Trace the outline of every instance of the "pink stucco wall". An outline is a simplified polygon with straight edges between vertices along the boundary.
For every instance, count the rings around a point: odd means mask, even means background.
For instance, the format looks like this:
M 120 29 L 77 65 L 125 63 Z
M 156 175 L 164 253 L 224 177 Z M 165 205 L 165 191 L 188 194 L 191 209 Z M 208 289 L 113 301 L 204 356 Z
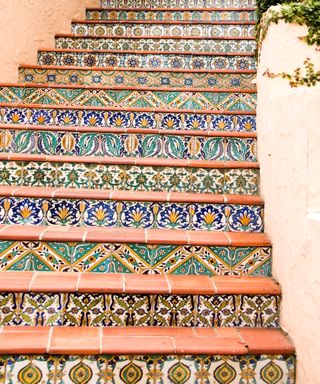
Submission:
M 308 57 L 320 70 L 320 52 L 301 41 L 298 37 L 306 35 L 306 29 L 297 25 L 281 23 L 270 27 L 262 49 L 258 77 L 258 147 L 261 169 L 262 193 L 266 203 L 266 229 L 273 242 L 273 272 L 283 289 L 283 301 L 281 311 L 281 326 L 288 331 L 296 347 L 298 360 L 297 371 L 297 384 L 320 384 L 320 216 L 320 86 L 309 88 L 305 87 L 291 88 L 287 80 L 277 79 L 269 79 L 262 75 L 267 69 L 275 73 L 284 72 L 291 73 L 295 68 L 303 66 L 303 61 Z
M 54 48 L 54 35 L 57 33 L 70 33 L 70 25 L 71 19 L 84 19 L 86 6 L 97 6 L 100 2 L 97 0 L 0 0 L 0 17 L 1 25 L 0 44 L 1 48 L 0 63 L 0 82 L 15 82 L 18 78 L 17 69 L 20 63 L 32 64 L 36 64 L 37 54 L 37 49 L 42 48 Z

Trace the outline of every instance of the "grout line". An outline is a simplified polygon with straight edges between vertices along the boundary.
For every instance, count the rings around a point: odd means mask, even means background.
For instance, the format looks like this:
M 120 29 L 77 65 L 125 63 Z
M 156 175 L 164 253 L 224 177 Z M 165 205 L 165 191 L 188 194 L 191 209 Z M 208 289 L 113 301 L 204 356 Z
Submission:
M 102 347 L 103 333 L 103 329 L 101 326 L 99 329 L 99 351 L 101 355 L 102 352 Z
M 32 277 L 30 283 L 29 282 L 28 292 L 31 292 L 32 286 L 36 277 L 39 273 L 40 272 L 34 272 Z
M 76 292 L 80 291 L 79 290 L 80 281 L 82 276 L 82 272 L 80 272 L 77 279 L 76 288 Z
M 172 288 L 169 280 L 169 276 L 167 275 L 165 275 L 165 278 L 167 282 L 168 288 L 168 289 L 169 292 L 167 293 L 171 294 L 172 290 Z
M 88 232 L 89 231 L 85 231 L 82 237 L 82 242 L 85 242 L 87 238 Z
M 125 293 L 126 291 L 126 274 L 122 274 L 123 283 L 122 284 L 122 292 Z
M 49 353 L 51 344 L 52 338 L 54 328 L 52 325 L 49 330 L 49 334 L 47 346 L 47 353 Z
M 227 237 L 228 242 L 228 246 L 231 246 L 232 240 L 228 232 L 225 232 L 225 236 Z

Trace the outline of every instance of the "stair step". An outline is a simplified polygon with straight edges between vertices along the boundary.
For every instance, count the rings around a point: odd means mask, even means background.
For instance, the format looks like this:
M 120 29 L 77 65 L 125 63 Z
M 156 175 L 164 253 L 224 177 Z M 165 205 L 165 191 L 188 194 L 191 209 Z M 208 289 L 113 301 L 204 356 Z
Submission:
M 256 46 L 256 41 L 254 37 L 243 37 L 239 38 L 231 37 L 230 38 L 212 37 L 208 38 L 204 37 L 195 38 L 197 37 L 176 37 L 168 36 L 156 37 L 122 36 L 120 37 L 116 36 L 102 37 L 86 35 L 87 36 L 78 36 L 70 34 L 64 34 L 62 35 L 56 35 L 55 43 L 55 47 L 61 49 L 83 49 L 95 51 L 104 50 L 124 50 L 133 49 L 137 51 L 167 51 L 188 52 L 192 51 L 204 53 L 209 52 L 218 54 L 231 53 L 251 53 L 255 52 Z
M 271 245 L 267 235 L 260 233 L 186 231 L 127 228 L 125 233 L 117 228 L 99 229 L 91 227 L 84 228 L 6 225 L 0 225 L 0 270 L 21 271 L 95 272 L 104 274 L 117 273 L 188 275 L 198 275 L 271 276 Z
M 259 173 L 258 164 L 253 162 L 220 162 L 191 160 L 123 158 L 119 159 L 65 156 L 53 156 L 18 154 L 0 154 L 0 185 L 59 187 L 80 188 L 84 189 L 91 188 L 102 190 L 154 191 L 208 193 L 223 193 L 245 195 L 257 195 L 259 191 Z
M 209 21 L 213 22 L 236 21 L 255 21 L 256 19 L 255 8 L 233 8 L 229 9 L 225 8 L 209 8 L 205 9 L 201 8 L 178 8 L 174 9 L 162 8 L 157 8 L 153 9 L 147 8 L 142 9 L 122 8 L 115 9 L 93 8 L 88 8 L 86 11 L 86 19 L 89 20 L 120 21 L 124 20 L 137 21 L 179 21 L 184 20 L 190 22 L 198 22 Z
M 164 37 L 168 38 L 175 37 L 185 38 L 188 37 L 219 38 L 231 37 L 237 38 L 244 37 L 242 38 L 255 37 L 255 22 L 243 22 L 239 23 L 229 22 L 208 22 L 194 23 L 178 21 L 179 22 L 161 21 L 160 22 L 154 21 L 134 21 L 119 21 L 115 22 L 109 21 L 74 21 L 72 24 L 72 33 L 81 36 L 85 36 L 108 37 L 113 36 L 118 37 L 122 36 L 131 37 Z
M 256 129 L 256 123 L 255 112 L 251 111 L 201 110 L 167 109 L 153 108 L 106 107 L 84 106 L 74 106 L 54 105 L 24 104 L 0 103 L 0 124 L 21 124 L 57 126 L 93 126 L 113 128 L 126 128 L 153 129 L 179 131 L 220 131 L 243 132 L 254 132 Z M 11 98 L 16 97 L 11 94 Z
M 70 326 L 119 327 L 132 326 L 147 327 L 151 326 L 166 327 L 172 326 L 187 327 L 254 327 L 279 328 L 280 287 L 269 277 L 220 277 L 194 276 L 114 274 L 72 273 L 64 272 L 0 272 L 0 326 Z M 31 311 L 35 302 L 40 305 Z M 19 301 L 19 307 L 15 306 Z
M 53 84 L 71 84 L 80 86 L 91 85 L 105 86 L 140 87 L 153 87 L 188 88 L 192 87 L 197 88 L 211 88 L 231 90 L 237 88 L 244 90 L 256 90 L 256 85 L 254 82 L 256 75 L 255 71 L 232 71 L 218 70 L 214 71 L 192 70 L 187 71 L 177 70 L 150 70 L 127 68 L 105 68 L 85 67 L 81 68 L 69 66 L 60 67 L 58 66 L 34 66 L 24 65 L 19 67 L 19 82 L 24 83 Z
M 0 153 L 22 153 L 48 155 L 130 157 L 157 158 L 190 159 L 230 161 L 257 161 L 256 150 L 256 139 L 251 137 L 217 136 L 203 136 L 194 131 L 192 136 L 178 131 L 178 136 L 172 131 L 166 132 L 151 130 L 142 130 L 130 133 L 125 130 L 115 132 L 111 129 L 100 132 L 92 132 L 84 126 L 82 132 L 76 128 L 67 131 L 61 127 L 55 127 L 35 126 L 30 128 L 21 126 L 14 128 L 10 126 L 0 126 Z
M 159 89 L 137 87 L 133 89 L 121 87 L 114 88 L 106 87 L 78 87 L 69 85 L 62 87 L 58 85 L 43 86 L 38 84 L 28 85 L 0 84 L 0 103 L 17 103 L 73 106 L 88 106 L 111 107 L 134 108 L 149 108 L 187 110 L 218 110 L 244 111 L 253 112 L 256 107 L 256 95 L 253 91 L 243 92 L 223 92 L 223 90 L 191 88 L 187 91 L 183 89 L 172 90 L 164 87 Z
M 57 66 L 74 65 L 81 67 L 109 67 L 120 68 L 125 67 L 129 68 L 162 69 L 176 69 L 191 70 L 195 69 L 212 70 L 216 69 L 221 70 L 256 70 L 256 58 L 253 53 L 244 53 L 238 52 L 232 53 L 215 53 L 183 52 L 161 51 L 159 50 L 150 52 L 150 50 L 139 51 L 130 49 L 112 50 L 102 50 L 98 51 L 73 49 L 54 49 L 56 50 L 41 49 L 38 53 L 38 63 L 41 65 L 53 65 Z
M 191 230 L 238 231 L 249 232 L 263 232 L 263 200 L 255 196 L 185 194 L 178 193 L 172 194 L 157 192 L 152 193 L 117 191 L 110 192 L 106 191 L 86 190 L 85 195 L 84 190 L 36 187 L 19 188 L 13 187 L 2 187 L 0 203 L 1 209 L 0 224 L 47 225 L 108 227 L 133 228 L 149 228 Z

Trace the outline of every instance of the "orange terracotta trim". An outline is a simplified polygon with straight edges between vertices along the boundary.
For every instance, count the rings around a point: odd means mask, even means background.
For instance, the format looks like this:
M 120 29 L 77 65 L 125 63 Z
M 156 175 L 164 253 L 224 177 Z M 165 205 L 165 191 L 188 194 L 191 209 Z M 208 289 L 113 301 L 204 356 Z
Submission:
M 102 7 L 89 7 L 85 9 L 88 11 L 110 11 L 108 12 L 115 11 L 134 11 L 132 12 L 139 11 L 167 11 L 165 12 L 178 11 L 186 12 L 193 11 L 199 11 L 206 12 L 219 11 L 223 12 L 224 11 L 256 11 L 256 8 L 254 7 L 239 8 L 231 7 L 221 8 L 217 7 L 203 8 L 199 7 L 189 8 L 176 7 L 172 8 L 154 8 L 150 7 L 150 8 L 145 7 L 137 8 L 125 8 L 127 7 L 109 8 L 109 9 Z
M 107 25 L 112 24 L 135 24 L 140 25 L 138 24 L 159 25 L 217 25 L 254 25 L 257 23 L 254 21 L 245 21 L 247 20 L 239 21 L 211 21 L 205 20 L 201 21 L 197 20 L 181 20 L 177 21 L 161 20 L 86 20 L 80 19 L 82 20 L 73 19 L 72 24 L 103 24 Z

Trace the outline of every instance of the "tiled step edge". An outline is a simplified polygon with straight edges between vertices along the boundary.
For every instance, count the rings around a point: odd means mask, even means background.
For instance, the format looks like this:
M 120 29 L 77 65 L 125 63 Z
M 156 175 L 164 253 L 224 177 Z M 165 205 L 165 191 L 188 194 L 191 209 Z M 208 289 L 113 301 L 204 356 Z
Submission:
M 171 12 L 178 11 L 183 11 L 187 12 L 196 11 L 207 12 L 222 11 L 220 12 L 229 11 L 254 11 L 257 9 L 254 7 L 227 7 L 223 8 L 219 7 L 205 7 L 207 8 L 199 7 L 192 7 L 188 8 L 180 7 L 165 8 L 160 6 L 155 8 L 149 7 L 150 8 L 144 7 L 140 7 L 135 9 L 126 7 L 115 7 L 111 8 L 101 7 L 90 7 L 86 8 L 86 11 L 108 12 L 127 11 L 139 12 L 144 11 L 148 12 L 159 11 Z
M 212 329 L 194 328 L 177 328 L 137 327 L 119 328 L 108 327 L 104 328 L 93 327 L 3 327 L 0 330 L 0 354 L 74 354 L 83 355 L 90 354 L 94 355 L 103 354 L 121 355 L 166 354 L 174 355 L 187 354 L 229 355 L 266 354 L 270 355 L 277 354 L 287 355 L 295 353 L 294 346 L 282 331 L 277 329 L 219 328 Z
M 71 24 L 117 24 L 122 25 L 131 24 L 135 24 L 140 25 L 138 24 L 171 25 L 241 25 L 239 26 L 246 25 L 254 25 L 257 23 L 254 21 L 242 20 L 236 21 L 238 20 L 232 21 L 224 20 L 219 21 L 219 20 L 215 21 L 203 20 L 181 20 L 177 21 L 173 20 L 117 20 L 93 20 L 73 19 Z

